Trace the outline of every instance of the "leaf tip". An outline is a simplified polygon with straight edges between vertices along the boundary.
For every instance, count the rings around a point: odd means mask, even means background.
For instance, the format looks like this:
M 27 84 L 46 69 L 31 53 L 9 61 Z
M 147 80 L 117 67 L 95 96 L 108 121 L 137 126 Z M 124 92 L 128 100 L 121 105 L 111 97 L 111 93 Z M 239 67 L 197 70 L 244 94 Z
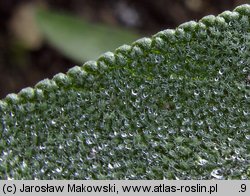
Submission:
M 29 87 L 23 89 L 17 94 L 22 98 L 28 100 L 29 100 L 33 99 L 35 95 L 34 90 L 33 88 Z
M 41 81 L 36 84 L 35 87 L 36 88 L 44 90 L 51 91 L 58 88 L 58 87 L 55 82 L 55 81 L 47 79 L 45 79 Z
M 239 6 L 238 6 L 233 10 L 236 12 L 240 13 L 241 15 L 245 15 L 249 16 L 250 14 L 250 5 L 248 4 L 244 4 Z
M 8 94 L 5 99 L 7 103 L 14 104 L 18 104 L 20 100 L 19 96 L 17 94 L 11 93 L 12 94 Z

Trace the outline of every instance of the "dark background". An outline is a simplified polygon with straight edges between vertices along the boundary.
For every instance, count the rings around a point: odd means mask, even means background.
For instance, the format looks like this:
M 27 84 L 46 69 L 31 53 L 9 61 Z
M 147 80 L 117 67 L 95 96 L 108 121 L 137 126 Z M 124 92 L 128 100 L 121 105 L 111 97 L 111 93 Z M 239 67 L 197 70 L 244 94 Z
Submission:
M 198 20 L 202 17 L 209 14 L 217 15 L 225 10 L 231 10 L 238 5 L 250 2 L 249 0 L 152 0 L 70 0 L 29 0 L 0 0 L 0 98 L 4 98 L 9 93 L 17 93 L 22 88 L 35 85 L 40 80 L 46 78 L 50 78 L 55 74 L 59 72 L 66 72 L 69 68 L 74 66 L 75 62 L 65 57 L 45 41 L 41 41 L 41 43 L 24 49 L 20 47 L 13 31 L 13 19 L 18 10 L 21 5 L 29 3 L 40 4 L 50 9 L 65 11 L 84 18 L 93 23 L 102 23 L 117 26 L 125 26 L 143 35 L 149 36 L 161 30 L 168 28 L 174 28 L 184 22 L 191 20 Z

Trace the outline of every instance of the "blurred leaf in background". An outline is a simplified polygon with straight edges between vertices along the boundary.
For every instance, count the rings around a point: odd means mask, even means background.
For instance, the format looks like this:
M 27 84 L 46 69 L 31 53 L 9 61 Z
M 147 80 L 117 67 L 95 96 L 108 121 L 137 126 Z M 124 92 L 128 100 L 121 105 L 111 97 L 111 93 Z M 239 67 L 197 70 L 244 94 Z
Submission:
M 112 26 L 106 26 L 102 24 L 92 24 L 79 18 L 63 13 L 59 13 L 56 11 L 52 11 L 41 9 L 37 9 L 36 16 L 38 23 L 39 28 L 51 45 L 55 47 L 60 51 L 66 56 L 79 63 L 82 63 L 87 60 L 93 60 L 95 59 L 104 52 L 112 50 L 123 44 L 129 44 L 141 36 L 129 30 L 124 28 L 120 28 Z
M 9 27 L 11 31 L 14 36 L 12 39 L 15 39 L 15 42 L 18 42 L 19 46 L 19 47 L 23 47 L 24 49 L 28 49 L 33 50 L 41 48 L 43 41 L 43 37 L 40 31 L 36 21 L 35 16 L 36 5 L 31 3 L 26 3 L 19 5 L 15 10 L 13 15 L 9 23 Z

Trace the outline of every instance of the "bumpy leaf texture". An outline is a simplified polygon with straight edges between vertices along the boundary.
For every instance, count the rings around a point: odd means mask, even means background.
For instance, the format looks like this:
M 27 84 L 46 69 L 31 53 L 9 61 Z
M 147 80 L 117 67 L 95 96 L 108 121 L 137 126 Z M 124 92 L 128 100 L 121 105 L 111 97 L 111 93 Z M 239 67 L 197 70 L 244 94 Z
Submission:
M 211 15 L 203 18 L 198 22 L 190 22 L 183 24 L 174 30 L 165 30 L 158 33 L 151 38 L 144 38 L 134 42 L 131 46 L 127 45 L 122 46 L 113 53 L 109 52 L 100 57 L 97 61 L 90 61 L 80 67 L 76 66 L 64 74 L 60 73 L 54 76 L 52 80 L 46 79 L 40 82 L 33 88 L 25 88 L 17 94 L 10 94 L 0 102 L 0 179 L 250 179 L 250 65 L 250 5 L 244 5 L 236 8 L 233 12 L 226 11 L 216 17 Z

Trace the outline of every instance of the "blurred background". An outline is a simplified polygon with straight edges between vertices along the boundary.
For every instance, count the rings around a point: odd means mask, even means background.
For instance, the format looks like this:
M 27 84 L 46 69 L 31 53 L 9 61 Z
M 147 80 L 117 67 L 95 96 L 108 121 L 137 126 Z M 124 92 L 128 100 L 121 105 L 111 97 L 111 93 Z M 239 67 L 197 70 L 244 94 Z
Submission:
M 42 79 L 50 78 L 57 73 L 61 72 L 65 73 L 69 68 L 75 65 L 81 65 L 88 60 L 94 60 L 101 54 L 106 51 L 112 51 L 117 47 L 125 43 L 129 44 L 139 38 L 145 36 L 150 36 L 161 30 L 169 28 L 174 28 L 184 22 L 191 20 L 198 20 L 205 15 L 212 14 L 216 15 L 225 10 L 232 10 L 235 6 L 246 3 L 250 3 L 250 0 L 143 0 L 47 0 L 0 0 L 0 99 L 5 97 L 9 93 L 18 93 L 23 87 L 33 86 Z

